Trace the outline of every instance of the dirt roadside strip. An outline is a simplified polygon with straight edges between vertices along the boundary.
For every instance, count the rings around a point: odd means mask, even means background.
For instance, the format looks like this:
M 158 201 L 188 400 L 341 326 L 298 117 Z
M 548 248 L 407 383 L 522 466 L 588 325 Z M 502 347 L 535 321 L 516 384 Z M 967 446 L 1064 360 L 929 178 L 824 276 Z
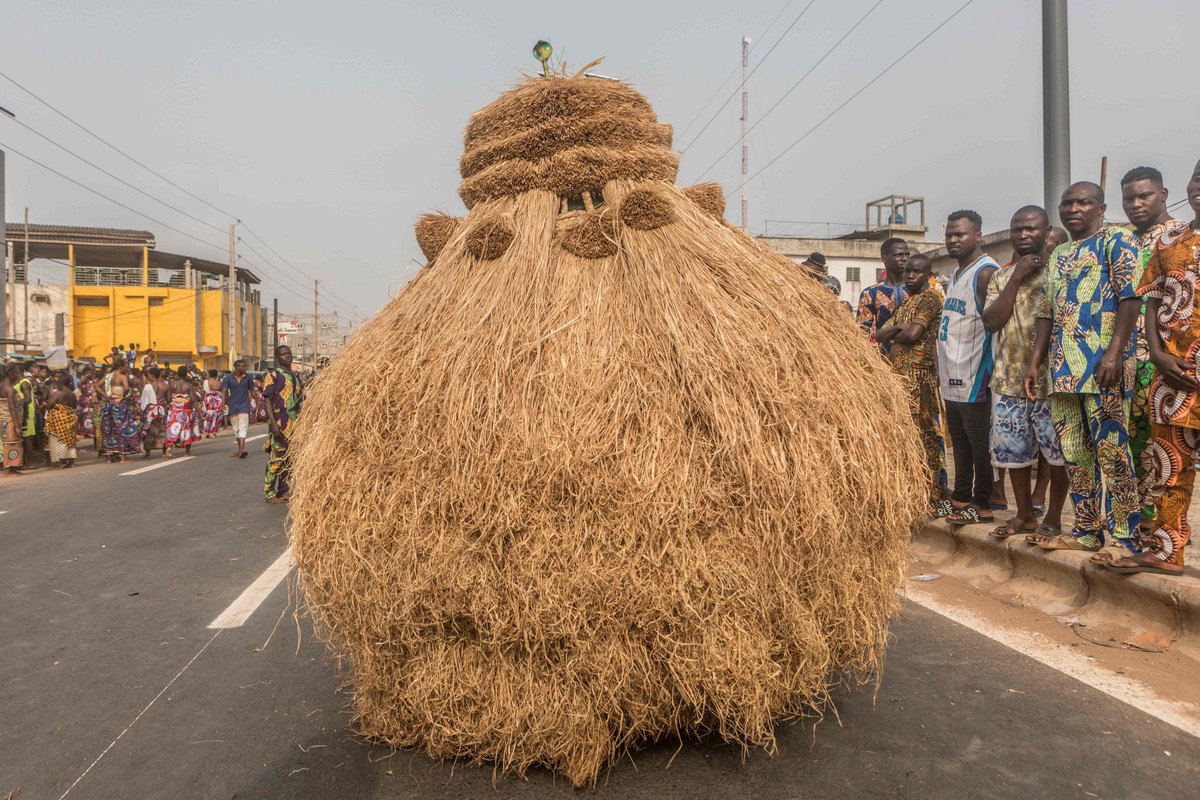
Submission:
M 926 522 L 913 537 L 913 553 L 945 574 L 1023 606 L 1039 609 L 1054 618 L 1070 617 L 1094 629 L 1127 632 L 1126 640 L 1146 643 L 1146 647 L 1165 646 L 1200 662 L 1200 572 L 1191 565 L 1181 578 L 1145 574 L 1119 575 L 1089 563 L 1089 553 L 1065 551 L 1048 552 L 1028 544 L 1018 535 L 1002 541 L 988 536 L 991 526 L 978 525 L 954 528 L 941 519 Z

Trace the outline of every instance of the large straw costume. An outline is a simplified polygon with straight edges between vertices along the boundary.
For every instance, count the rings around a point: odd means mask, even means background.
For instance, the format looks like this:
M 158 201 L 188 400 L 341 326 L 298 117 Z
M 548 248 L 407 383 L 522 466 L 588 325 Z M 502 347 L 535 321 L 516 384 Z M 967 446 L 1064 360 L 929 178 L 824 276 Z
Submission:
M 659 124 L 647 99 L 624 83 L 582 76 L 530 78 L 473 116 L 466 130 L 460 194 L 470 211 L 464 219 L 428 215 L 416 227 L 430 265 L 365 326 L 313 386 L 292 448 L 295 474 L 292 542 L 307 603 L 335 652 L 350 660 L 358 725 L 363 735 L 398 746 L 422 746 L 435 757 L 493 761 L 516 773 L 542 764 L 586 785 L 626 749 L 651 740 L 714 733 L 728 740 L 774 749 L 773 722 L 827 704 L 831 686 L 869 679 L 880 665 L 889 615 L 896 609 L 908 534 L 922 506 L 923 454 L 900 383 L 833 296 L 793 264 L 721 220 L 725 201 L 716 185 L 678 189 L 670 126 Z

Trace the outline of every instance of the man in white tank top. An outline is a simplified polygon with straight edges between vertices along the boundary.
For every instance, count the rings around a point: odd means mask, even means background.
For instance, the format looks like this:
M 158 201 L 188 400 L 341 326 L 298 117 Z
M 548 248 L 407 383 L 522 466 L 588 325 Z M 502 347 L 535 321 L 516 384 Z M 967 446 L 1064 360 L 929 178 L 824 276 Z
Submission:
M 989 387 L 993 368 L 991 336 L 983 321 L 987 285 L 999 265 L 982 252 L 982 221 L 980 215 L 971 210 L 960 210 L 949 215 L 945 235 L 947 253 L 959 262 L 946 293 L 938 336 L 938 350 L 940 389 L 946 408 L 947 427 L 952 442 L 955 476 L 950 508 L 942 507 L 950 524 L 959 525 L 994 521 L 991 505 L 993 478 L 989 444 L 991 415 Z

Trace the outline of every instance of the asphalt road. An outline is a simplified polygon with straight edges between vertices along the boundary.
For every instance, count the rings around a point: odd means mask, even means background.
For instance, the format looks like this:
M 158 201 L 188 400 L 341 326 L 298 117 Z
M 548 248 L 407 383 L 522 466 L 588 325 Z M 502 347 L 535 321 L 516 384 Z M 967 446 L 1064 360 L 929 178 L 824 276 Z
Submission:
M 293 582 L 280 583 L 241 627 L 211 631 L 211 624 L 286 549 L 285 508 L 262 503 L 261 479 L 265 456 L 256 449 L 246 460 L 230 459 L 228 437 L 196 446 L 195 458 L 132 476 L 120 474 L 146 465 L 108 466 L 83 451 L 83 469 L 0 480 L 0 722 L 0 797 L 19 787 L 18 798 L 260 798 L 538 797 L 592 795 L 659 800 L 718 797 L 807 798 L 1194 798 L 1200 790 L 1200 740 L 1105 694 L 912 603 L 897 621 L 882 686 L 839 696 L 838 718 L 782 724 L 775 756 L 713 742 L 656 745 L 613 767 L 597 790 L 579 792 L 547 772 L 499 779 L 491 768 L 437 763 L 418 752 L 396 752 L 362 743 L 349 730 L 344 678 L 305 622 L 292 620 Z

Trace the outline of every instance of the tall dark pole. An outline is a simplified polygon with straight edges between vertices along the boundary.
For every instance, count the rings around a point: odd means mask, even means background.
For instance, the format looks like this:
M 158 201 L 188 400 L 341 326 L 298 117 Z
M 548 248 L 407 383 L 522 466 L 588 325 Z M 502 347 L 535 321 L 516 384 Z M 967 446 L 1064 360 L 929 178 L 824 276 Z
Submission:
M 0 267 L 6 267 L 0 270 L 0 339 L 8 338 L 7 305 L 7 295 L 8 273 L 7 255 L 8 251 L 5 220 L 6 211 L 5 202 L 5 152 L 0 149 Z M 0 345 L 0 354 L 7 354 L 7 345 Z
M 270 350 L 270 361 L 272 368 L 277 366 L 275 359 L 275 349 L 279 344 L 279 332 L 278 327 L 279 323 L 278 302 L 277 296 L 273 301 L 273 313 L 272 336 L 272 342 Z
M 1056 209 L 1062 194 L 1070 183 L 1070 119 L 1067 0 L 1042 0 L 1043 85 L 1044 177 L 1045 205 L 1053 220 L 1057 218 Z

